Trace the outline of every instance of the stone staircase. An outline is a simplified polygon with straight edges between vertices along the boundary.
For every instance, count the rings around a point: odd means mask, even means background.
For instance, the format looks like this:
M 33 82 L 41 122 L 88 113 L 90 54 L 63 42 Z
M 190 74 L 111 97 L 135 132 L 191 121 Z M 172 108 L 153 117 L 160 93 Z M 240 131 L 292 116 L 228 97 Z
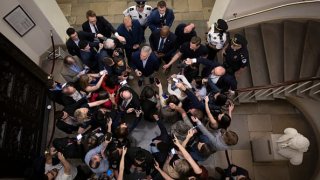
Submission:
M 320 52 L 318 48 L 320 40 L 320 22 L 313 20 L 283 20 L 285 21 L 268 22 L 254 25 L 231 31 L 231 38 L 236 32 L 243 35 L 248 39 L 249 61 L 250 65 L 241 74 L 237 79 L 238 81 L 238 89 L 274 84 L 312 77 L 319 77 L 320 73 Z M 261 96 L 261 92 L 254 91 L 250 92 L 242 92 L 242 94 L 247 93 L 247 95 L 240 95 L 237 99 L 240 103 L 247 102 L 254 102 L 258 100 L 272 100 L 275 98 L 284 98 L 288 95 L 294 95 L 307 96 L 319 100 L 319 93 L 315 94 L 320 88 L 318 87 L 319 81 L 314 81 L 306 84 L 296 90 L 290 92 L 289 89 L 280 93 L 272 93 L 273 90 Z M 315 87 L 302 93 L 300 92 L 314 85 L 315 85 Z M 301 84 L 299 83 L 291 87 L 294 88 Z
M 250 65 L 237 77 L 238 83 L 238 96 L 234 98 L 237 104 L 257 102 L 264 100 L 274 100 L 277 98 L 285 99 L 299 110 L 306 118 L 312 130 L 315 134 L 315 142 L 310 146 L 318 146 L 320 143 L 320 123 L 319 119 L 320 97 L 320 80 L 307 81 L 284 86 L 280 88 L 261 89 L 252 89 L 253 88 L 273 85 L 313 77 L 320 77 L 320 53 L 319 49 L 320 37 L 320 21 L 314 20 L 295 19 L 291 20 L 279 20 L 270 22 L 266 22 L 230 31 L 231 37 L 237 33 L 244 35 L 248 41 L 249 59 Z M 316 168 L 311 179 L 320 179 L 320 170 L 319 148 L 313 158 L 318 160 L 312 168 Z M 251 90 L 240 91 L 248 88 L 251 88 Z

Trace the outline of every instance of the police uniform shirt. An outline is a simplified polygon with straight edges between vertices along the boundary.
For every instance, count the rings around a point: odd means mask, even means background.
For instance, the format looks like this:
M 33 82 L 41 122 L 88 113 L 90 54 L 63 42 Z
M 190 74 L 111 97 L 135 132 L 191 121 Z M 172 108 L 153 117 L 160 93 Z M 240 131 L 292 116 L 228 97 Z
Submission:
M 229 45 L 226 51 L 225 60 L 224 64 L 226 68 L 226 69 L 230 69 L 234 72 L 238 71 L 239 69 L 244 67 L 248 65 L 249 57 L 249 56 L 248 52 L 246 48 L 242 48 L 236 51 L 234 51 L 231 47 L 231 45 Z
M 152 7 L 148 5 L 146 5 L 145 4 L 144 9 L 142 13 L 137 11 L 136 6 L 132 6 L 126 9 L 123 13 L 125 16 L 131 16 L 132 19 L 138 20 L 141 26 L 144 26 L 146 24 L 147 20 L 147 18 L 150 14 L 152 10 Z
M 211 45 L 216 47 L 216 49 L 221 49 L 223 48 L 225 43 L 227 39 L 227 34 L 225 33 L 224 32 L 221 38 L 219 35 L 219 33 L 215 33 L 214 30 L 215 29 L 211 29 L 208 33 L 207 38 L 208 43 Z

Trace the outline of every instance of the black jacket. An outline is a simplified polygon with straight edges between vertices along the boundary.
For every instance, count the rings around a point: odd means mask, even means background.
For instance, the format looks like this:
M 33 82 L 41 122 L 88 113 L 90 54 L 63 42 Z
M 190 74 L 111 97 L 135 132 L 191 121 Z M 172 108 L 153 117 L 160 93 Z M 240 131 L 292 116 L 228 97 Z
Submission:
M 80 53 L 80 49 L 74 41 L 70 38 L 66 41 L 66 45 L 69 53 L 70 54 L 73 56 L 77 55 L 80 59 L 81 58 Z M 94 41 L 95 35 L 95 34 L 90 32 L 90 33 L 82 31 L 80 31 L 79 30 L 78 35 L 80 41 L 85 41 L 89 42 L 90 46 L 94 46 L 96 45 L 91 43 Z
M 113 34 L 116 32 L 113 26 L 102 16 L 96 16 L 97 20 L 96 25 L 99 32 L 101 34 L 108 38 Z M 83 31 L 92 33 L 89 23 L 89 21 L 87 21 L 83 23 L 82 26 Z

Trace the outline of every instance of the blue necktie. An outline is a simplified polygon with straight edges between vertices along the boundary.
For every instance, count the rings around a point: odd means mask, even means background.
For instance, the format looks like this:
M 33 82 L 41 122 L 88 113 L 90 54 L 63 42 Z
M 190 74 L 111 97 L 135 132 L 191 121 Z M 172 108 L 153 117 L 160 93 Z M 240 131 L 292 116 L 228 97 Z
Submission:
M 164 38 L 160 38 L 160 43 L 158 49 L 158 51 L 162 51 L 164 44 Z

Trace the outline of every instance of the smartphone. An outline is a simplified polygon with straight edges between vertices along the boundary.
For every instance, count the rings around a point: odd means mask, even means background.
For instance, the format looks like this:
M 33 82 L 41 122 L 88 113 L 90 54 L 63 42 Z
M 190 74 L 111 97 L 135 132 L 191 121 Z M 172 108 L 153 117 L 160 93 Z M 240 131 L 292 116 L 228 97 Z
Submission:
M 178 83 L 180 81 L 176 78 L 172 78 L 172 80 L 176 83 Z
M 173 147 L 171 150 L 171 154 L 173 155 L 176 154 L 176 151 Z
M 126 80 L 122 80 L 124 81 L 120 82 L 120 86 L 121 84 L 122 86 L 128 83 L 127 82 Z
M 82 135 L 80 133 L 79 135 L 78 133 L 77 138 L 78 141 L 82 139 Z
M 111 176 L 113 172 L 112 170 L 108 169 L 106 173 L 108 175 L 106 176 Z
M 154 78 L 154 79 L 156 83 L 156 84 L 160 84 L 160 80 L 158 78 Z

